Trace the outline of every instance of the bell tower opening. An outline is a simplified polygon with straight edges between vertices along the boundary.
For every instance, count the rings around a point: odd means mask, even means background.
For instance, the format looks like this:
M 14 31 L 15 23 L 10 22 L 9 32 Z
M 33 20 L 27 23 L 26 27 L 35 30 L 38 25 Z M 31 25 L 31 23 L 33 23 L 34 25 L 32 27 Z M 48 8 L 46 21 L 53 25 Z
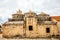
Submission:
M 29 26 L 29 31 L 32 31 L 33 30 L 33 26 Z

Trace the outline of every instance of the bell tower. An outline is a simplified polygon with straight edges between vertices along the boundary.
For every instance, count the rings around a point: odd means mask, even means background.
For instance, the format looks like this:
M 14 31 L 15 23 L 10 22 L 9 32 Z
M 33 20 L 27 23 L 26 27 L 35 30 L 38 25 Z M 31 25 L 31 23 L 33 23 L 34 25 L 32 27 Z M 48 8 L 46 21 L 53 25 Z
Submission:
M 35 37 L 36 29 L 36 20 L 37 22 L 36 17 L 36 13 L 35 13 L 30 10 L 30 11 L 25 14 L 27 16 L 25 17 L 26 23 L 26 36 L 29 37 L 33 37 L 31 36 Z M 33 35 L 32 36 L 32 34 L 33 34 Z

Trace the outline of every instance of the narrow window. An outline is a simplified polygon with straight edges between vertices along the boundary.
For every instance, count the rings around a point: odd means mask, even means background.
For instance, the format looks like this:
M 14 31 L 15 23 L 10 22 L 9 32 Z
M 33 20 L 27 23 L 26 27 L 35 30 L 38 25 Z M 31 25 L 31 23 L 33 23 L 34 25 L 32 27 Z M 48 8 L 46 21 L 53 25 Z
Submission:
M 33 27 L 31 26 L 29 26 L 29 30 L 32 31 L 33 29 Z
M 1 25 L 0 27 L 1 29 Z
M 0 31 L 1 33 L 1 28 Z
M 38 20 L 39 22 L 39 19 Z
M 49 33 L 50 33 L 50 28 L 46 28 L 46 32 Z

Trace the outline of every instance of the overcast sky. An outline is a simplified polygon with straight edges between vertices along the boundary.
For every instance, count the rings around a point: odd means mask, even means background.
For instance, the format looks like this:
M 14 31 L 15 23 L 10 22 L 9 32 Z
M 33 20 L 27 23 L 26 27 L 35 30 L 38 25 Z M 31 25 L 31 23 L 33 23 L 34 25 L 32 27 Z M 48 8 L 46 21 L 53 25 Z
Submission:
M 26 11 L 32 10 L 32 11 L 37 13 L 38 14 L 42 12 L 42 11 L 46 13 L 51 15 L 51 16 L 55 15 L 53 16 L 57 15 L 60 16 L 60 0 L 0 0 L 0 18 L 1 16 L 3 20 L 4 19 L 11 17 L 11 14 L 15 13 L 16 11 L 20 9 L 20 11 L 21 9 L 23 13 L 28 12 Z

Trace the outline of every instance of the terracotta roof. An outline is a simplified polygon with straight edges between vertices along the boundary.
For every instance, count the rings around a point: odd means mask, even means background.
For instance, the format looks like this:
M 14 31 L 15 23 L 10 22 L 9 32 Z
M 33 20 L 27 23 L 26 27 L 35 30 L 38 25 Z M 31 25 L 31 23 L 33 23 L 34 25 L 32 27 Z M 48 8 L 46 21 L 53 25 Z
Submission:
M 58 21 L 60 21 L 60 16 L 51 16 L 51 18 L 53 18 Z

